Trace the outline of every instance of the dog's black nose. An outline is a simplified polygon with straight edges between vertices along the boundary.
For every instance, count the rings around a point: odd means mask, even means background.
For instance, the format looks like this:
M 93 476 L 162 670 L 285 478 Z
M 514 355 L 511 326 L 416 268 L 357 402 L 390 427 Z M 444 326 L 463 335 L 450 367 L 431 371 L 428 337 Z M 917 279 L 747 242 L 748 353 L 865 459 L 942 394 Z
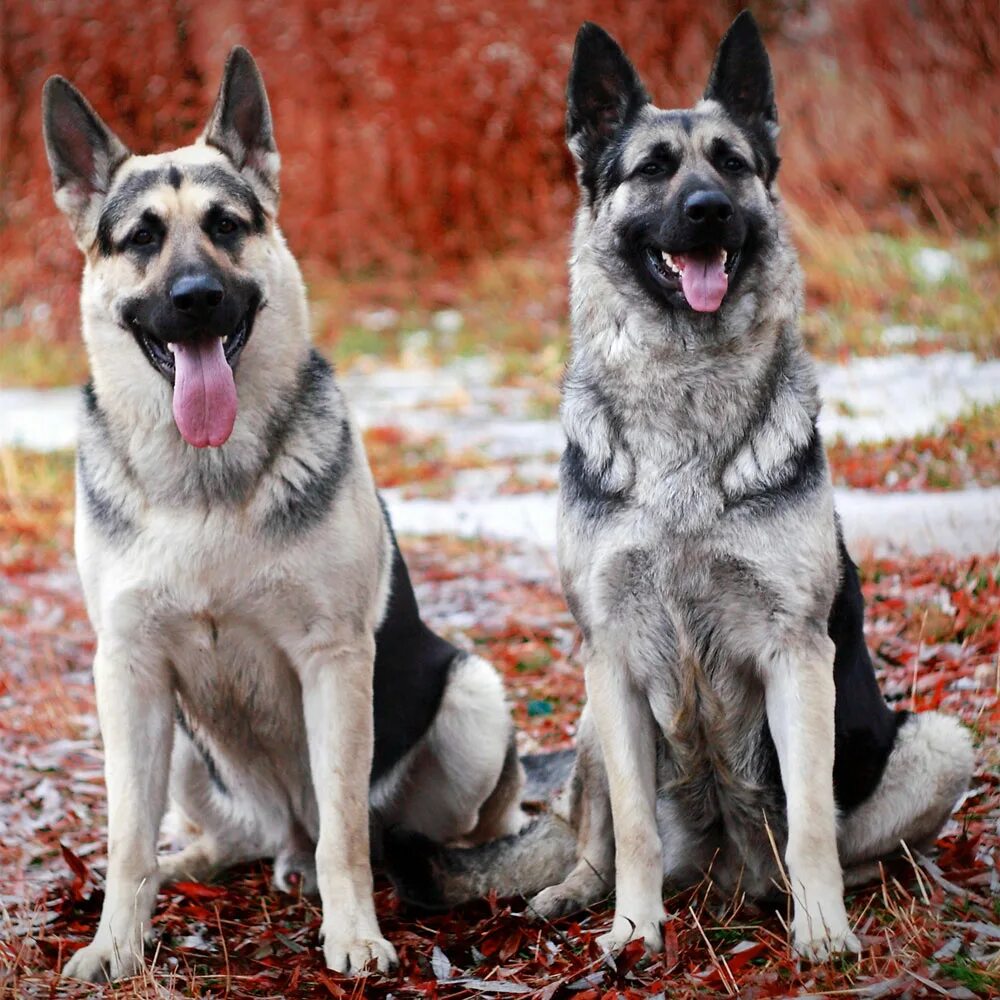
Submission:
M 684 203 L 684 214 L 693 223 L 716 222 L 724 223 L 732 218 L 734 211 L 732 203 L 726 194 L 719 190 L 700 190 L 692 193 Z
M 170 290 L 170 298 L 176 309 L 193 319 L 202 320 L 209 318 L 213 310 L 222 302 L 225 293 L 222 284 L 215 278 L 208 274 L 185 275 L 176 280 Z

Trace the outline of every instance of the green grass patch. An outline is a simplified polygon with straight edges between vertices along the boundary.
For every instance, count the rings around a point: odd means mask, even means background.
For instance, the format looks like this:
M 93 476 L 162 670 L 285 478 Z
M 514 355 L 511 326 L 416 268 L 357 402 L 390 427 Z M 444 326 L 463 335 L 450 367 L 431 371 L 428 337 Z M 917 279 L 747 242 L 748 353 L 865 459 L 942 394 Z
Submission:
M 985 996 L 996 995 L 996 991 L 1000 989 L 1000 973 L 990 969 L 966 955 L 960 953 L 953 958 L 940 964 L 938 968 L 938 973 L 941 978 L 953 979 L 978 995 Z

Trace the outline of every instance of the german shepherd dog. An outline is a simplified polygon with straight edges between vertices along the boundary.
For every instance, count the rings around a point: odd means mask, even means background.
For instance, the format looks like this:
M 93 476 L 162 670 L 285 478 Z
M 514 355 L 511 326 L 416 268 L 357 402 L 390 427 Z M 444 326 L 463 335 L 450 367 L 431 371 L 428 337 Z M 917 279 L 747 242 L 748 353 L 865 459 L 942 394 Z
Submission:
M 687 111 L 655 108 L 623 51 L 603 29 L 586 23 L 577 38 L 568 90 L 567 132 L 581 191 L 570 265 L 573 344 L 563 389 L 562 418 L 568 442 L 561 464 L 559 564 L 566 597 L 581 631 L 588 704 L 579 725 L 577 763 L 562 804 L 565 823 L 550 814 L 518 837 L 477 850 L 398 857 L 396 876 L 405 895 L 426 902 L 450 902 L 492 887 L 508 895 L 540 891 L 530 906 L 546 918 L 580 909 L 616 889 L 616 918 L 600 944 L 612 953 L 638 937 L 652 953 L 662 948 L 662 879 L 688 886 L 709 874 L 719 887 L 766 899 L 780 886 L 794 899 L 793 947 L 808 960 L 860 949 L 843 904 L 844 880 L 869 877 L 874 862 L 906 842 L 915 847 L 933 840 L 968 782 L 974 762 L 969 734 L 954 720 L 937 714 L 892 713 L 881 698 L 864 640 L 860 581 L 840 536 L 826 460 L 817 429 L 818 382 L 798 329 L 803 283 L 775 189 L 777 118 L 769 61 L 755 22 L 743 12 L 720 44 L 702 101 Z
M 373 902 L 369 825 L 400 824 L 440 842 L 494 838 L 519 829 L 522 776 L 501 682 L 491 666 L 431 633 L 419 616 L 408 575 L 377 495 L 360 439 L 329 365 L 310 348 L 307 306 L 301 274 L 277 226 L 279 163 L 264 84 L 248 51 L 233 49 L 211 119 L 197 143 L 159 155 L 132 155 L 67 80 L 54 76 L 43 90 L 43 122 L 56 199 L 86 257 L 80 309 L 93 380 L 84 390 L 77 469 L 76 550 L 88 611 L 98 637 L 94 668 L 109 801 L 109 852 L 106 898 L 95 939 L 68 962 L 63 974 L 89 980 L 127 975 L 138 970 L 159 885 L 177 878 L 203 879 L 236 862 L 273 857 L 275 886 L 320 891 L 325 963 L 336 972 L 389 971 L 397 957 L 379 929 Z M 184 851 L 158 859 L 155 848 L 168 793 L 198 834 Z

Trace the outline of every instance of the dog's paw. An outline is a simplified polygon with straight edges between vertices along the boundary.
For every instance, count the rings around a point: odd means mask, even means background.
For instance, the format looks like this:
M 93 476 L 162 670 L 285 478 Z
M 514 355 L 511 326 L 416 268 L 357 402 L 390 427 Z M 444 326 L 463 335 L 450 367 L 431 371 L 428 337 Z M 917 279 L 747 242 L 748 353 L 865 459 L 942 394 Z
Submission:
M 76 952 L 66 963 L 60 973 L 63 977 L 95 983 L 109 982 L 135 975 L 140 971 L 142 964 L 141 957 L 134 954 L 128 949 L 119 949 L 96 940 L 89 945 Z
M 821 914 L 796 914 L 793 926 L 793 945 L 796 954 L 804 960 L 813 963 L 823 962 L 833 955 L 847 953 L 860 954 L 861 946 L 858 937 L 851 931 L 846 912 L 841 904 L 840 911 L 833 919 L 825 921 Z
M 584 910 L 587 903 L 579 898 L 572 888 L 562 883 L 547 888 L 538 893 L 529 901 L 527 915 L 531 917 L 548 920 L 554 919 Z
M 323 934 L 324 941 L 323 948 L 326 965 L 330 970 L 349 976 L 360 976 L 375 971 L 385 974 L 394 970 L 398 965 L 398 959 L 394 948 L 386 939 L 380 936 L 352 938 Z
M 665 916 L 661 913 L 649 918 L 634 921 L 624 915 L 616 914 L 611 930 L 597 939 L 597 943 L 602 952 L 613 955 L 619 952 L 633 940 L 643 939 L 646 955 L 653 955 L 663 951 L 663 939 L 662 924 Z
M 312 895 L 318 893 L 318 886 L 314 852 L 284 852 L 275 857 L 272 881 L 273 887 L 285 893 L 300 893 L 304 895 Z

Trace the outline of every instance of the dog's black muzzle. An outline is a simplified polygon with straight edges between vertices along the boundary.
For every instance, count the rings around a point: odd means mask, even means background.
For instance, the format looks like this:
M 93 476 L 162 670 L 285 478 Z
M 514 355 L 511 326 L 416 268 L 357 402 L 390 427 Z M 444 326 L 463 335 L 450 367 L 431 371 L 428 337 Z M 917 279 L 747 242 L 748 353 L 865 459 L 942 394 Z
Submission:
M 664 210 L 647 212 L 633 221 L 624 234 L 624 242 L 634 273 L 650 293 L 676 307 L 687 307 L 678 274 L 670 265 L 670 257 L 688 255 L 722 256 L 730 287 L 736 282 L 748 239 L 748 227 L 745 215 L 724 189 L 699 179 L 682 188 Z
M 187 269 L 173 275 L 166 281 L 164 290 L 138 299 L 129 300 L 122 308 L 122 324 L 131 332 L 150 363 L 170 381 L 174 379 L 174 360 L 169 344 L 215 337 L 223 338 L 226 359 L 233 368 L 249 338 L 261 300 L 260 289 L 251 281 L 204 268 L 196 270 Z
M 744 214 L 726 191 L 717 186 L 699 181 L 682 187 L 658 222 L 656 228 L 650 232 L 650 242 L 656 249 L 674 254 L 697 252 L 701 250 L 724 249 L 731 255 L 740 251 L 746 239 L 747 229 Z

